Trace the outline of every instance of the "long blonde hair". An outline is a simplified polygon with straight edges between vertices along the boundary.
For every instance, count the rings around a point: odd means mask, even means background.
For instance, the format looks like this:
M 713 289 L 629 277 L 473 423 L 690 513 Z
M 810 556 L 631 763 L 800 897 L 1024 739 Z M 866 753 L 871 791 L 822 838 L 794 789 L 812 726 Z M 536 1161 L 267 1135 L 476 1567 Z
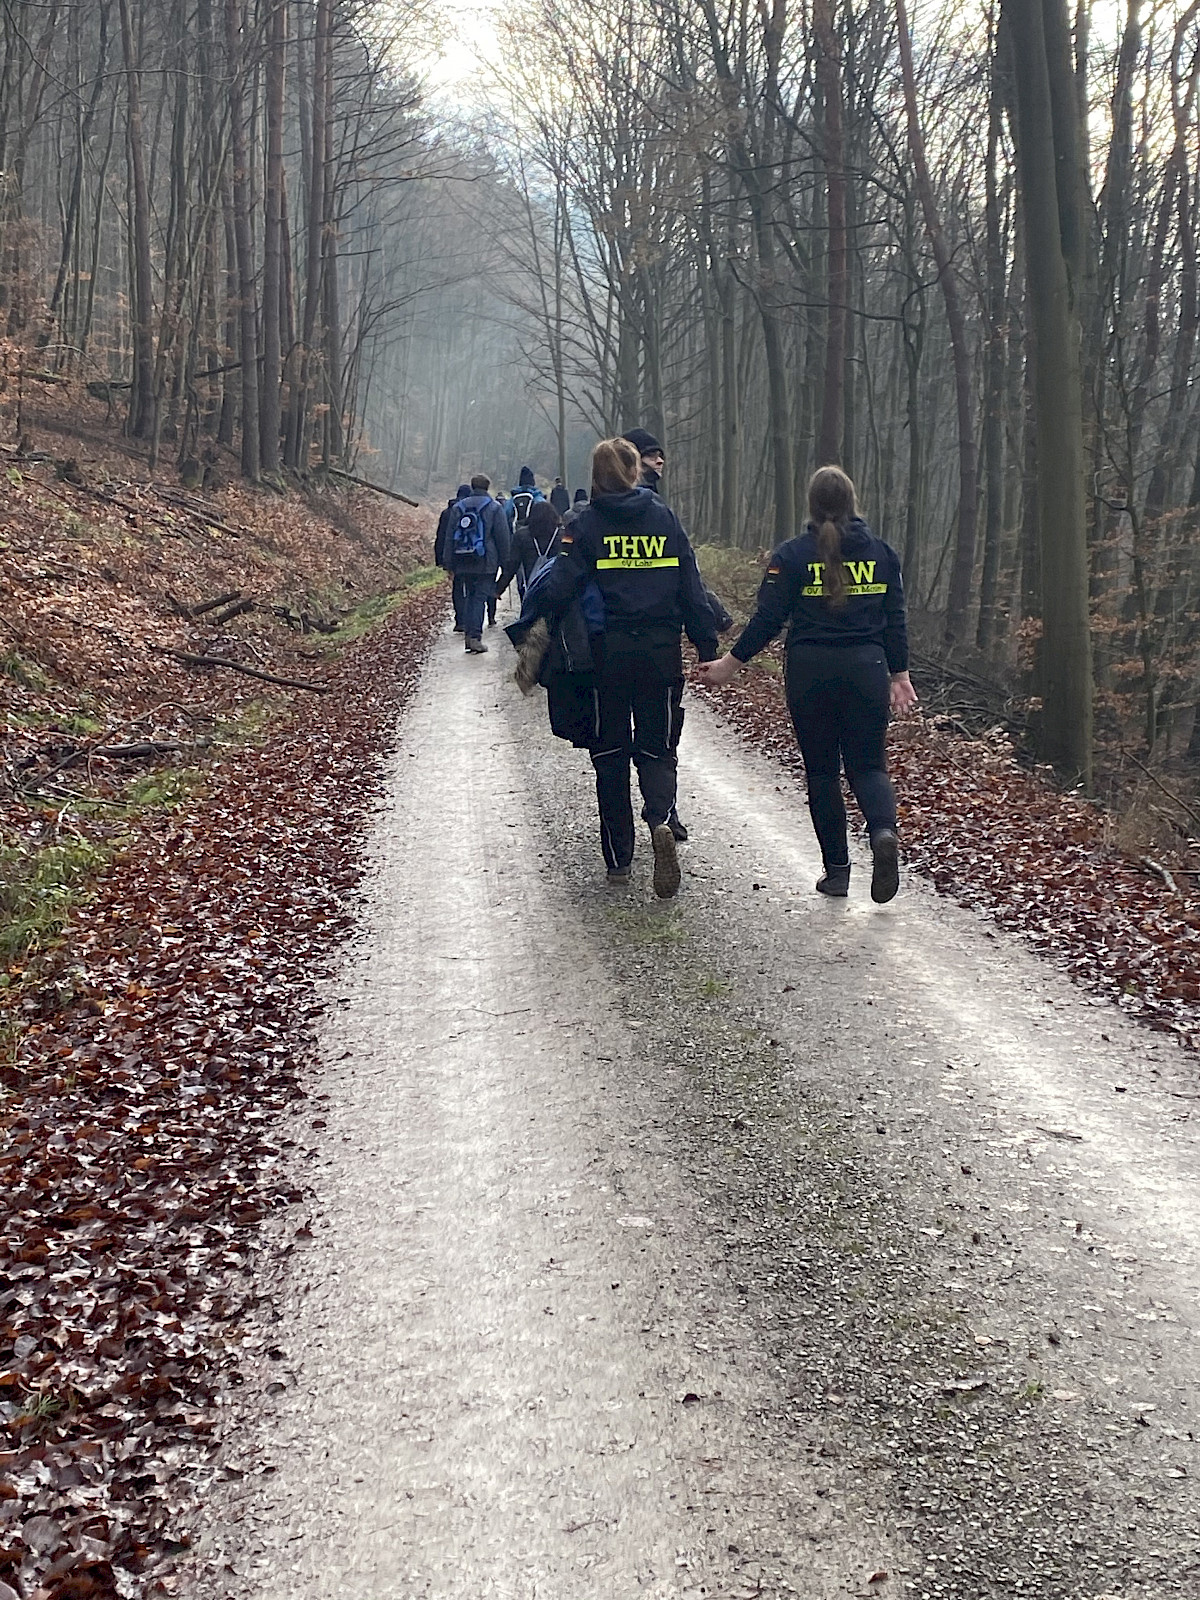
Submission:
M 641 470 L 641 462 L 637 450 L 627 439 L 616 437 L 601 441 L 594 447 L 591 460 L 591 496 L 625 492 L 637 486 Z
M 847 523 L 858 511 L 855 487 L 848 475 L 837 466 L 824 466 L 814 473 L 808 487 L 809 518 L 817 531 L 818 549 L 822 564 L 822 593 L 828 605 L 835 608 L 844 604 L 846 596 L 846 576 L 842 561 L 842 534 Z

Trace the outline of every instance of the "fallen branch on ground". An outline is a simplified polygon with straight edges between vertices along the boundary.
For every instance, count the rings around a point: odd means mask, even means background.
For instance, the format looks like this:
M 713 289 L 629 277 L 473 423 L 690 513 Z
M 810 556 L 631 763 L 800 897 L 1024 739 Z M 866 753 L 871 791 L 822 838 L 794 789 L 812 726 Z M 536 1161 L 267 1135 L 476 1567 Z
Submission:
M 219 608 L 241 599 L 241 591 L 236 589 L 206 601 L 195 605 L 181 601 L 168 591 L 166 597 L 173 607 L 182 615 L 190 619 L 194 619 Z
M 223 626 L 237 617 L 253 610 L 256 603 L 253 598 L 242 598 L 210 619 L 213 626 Z
M 1159 877 L 1171 893 L 1178 895 L 1180 893 L 1177 883 L 1169 870 L 1148 856 L 1143 856 L 1139 858 L 1142 865 L 1148 870 Z
M 186 665 L 197 667 L 223 667 L 278 686 L 301 689 L 321 694 L 328 693 L 328 685 L 281 676 L 224 658 L 181 651 L 173 648 L 147 644 L 147 648 L 153 652 L 168 656 Z
M 381 486 L 340 469 L 331 467 L 327 469 L 329 475 L 346 481 L 415 508 L 419 508 L 420 502 L 401 493 Z

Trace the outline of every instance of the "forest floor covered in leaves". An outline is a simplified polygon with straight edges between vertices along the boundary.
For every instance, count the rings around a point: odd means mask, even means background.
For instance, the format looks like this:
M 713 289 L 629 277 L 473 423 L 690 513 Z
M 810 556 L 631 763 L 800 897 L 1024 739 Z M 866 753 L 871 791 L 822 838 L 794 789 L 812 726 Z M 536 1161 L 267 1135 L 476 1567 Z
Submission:
M 402 703 L 444 610 L 444 592 L 427 581 L 428 519 L 362 492 L 283 496 L 237 488 L 201 496 L 155 481 L 115 443 L 63 444 L 50 427 L 27 455 L 0 458 L 0 712 L 4 713 L 0 810 L 0 1174 L 0 1424 L 0 1600 L 163 1593 L 216 1433 L 222 1395 L 238 1384 L 244 1309 L 257 1301 L 252 1252 L 262 1217 L 297 1197 L 277 1136 L 280 1112 L 298 1095 L 311 1034 L 314 984 L 351 922 L 362 839 Z

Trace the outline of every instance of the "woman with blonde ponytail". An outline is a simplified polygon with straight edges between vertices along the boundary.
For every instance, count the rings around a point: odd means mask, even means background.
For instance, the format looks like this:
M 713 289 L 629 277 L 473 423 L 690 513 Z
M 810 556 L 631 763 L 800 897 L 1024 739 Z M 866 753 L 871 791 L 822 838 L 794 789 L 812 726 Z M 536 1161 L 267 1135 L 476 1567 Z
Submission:
M 717 654 L 717 629 L 687 533 L 669 507 L 639 481 L 642 465 L 635 445 L 622 437 L 599 442 L 593 449 L 591 502 L 561 530 L 559 554 L 540 582 L 530 588 L 521 626 L 535 617 L 558 618 L 593 584 L 603 602 L 604 632 L 591 644 L 596 666 L 591 756 L 596 776 L 601 845 L 611 886 L 628 885 L 636 846 L 629 771 L 635 766 L 654 858 L 652 881 L 656 896 L 672 898 L 681 886 L 681 871 L 673 827 L 677 789 L 677 754 L 684 683 L 681 637 L 685 630 L 703 662 Z
M 721 688 L 787 624 L 786 681 L 788 704 L 805 765 L 810 812 L 825 866 L 816 886 L 819 893 L 838 898 L 848 895 L 850 876 L 846 814 L 841 787 L 842 766 L 867 823 L 873 859 L 871 894 L 876 903 L 892 900 L 899 886 L 899 848 L 895 792 L 886 767 L 886 733 L 890 715 L 904 715 L 916 708 L 917 696 L 909 679 L 905 606 L 899 558 L 859 517 L 854 484 L 840 468 L 827 465 L 814 474 L 809 486 L 809 520 L 804 532 L 773 552 L 759 594 L 756 613 L 728 654 L 699 668 L 703 682 Z

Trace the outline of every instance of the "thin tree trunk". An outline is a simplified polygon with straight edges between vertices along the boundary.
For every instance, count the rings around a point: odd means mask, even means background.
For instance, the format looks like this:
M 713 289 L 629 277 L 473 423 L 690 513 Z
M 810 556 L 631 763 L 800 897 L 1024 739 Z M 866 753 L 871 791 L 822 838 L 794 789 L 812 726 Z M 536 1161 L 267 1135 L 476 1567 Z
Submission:
M 827 187 L 828 250 L 827 296 L 828 304 L 821 418 L 816 449 L 816 466 L 841 462 L 845 409 L 846 334 L 849 279 L 848 266 L 845 157 L 840 64 L 837 39 L 833 28 L 831 0 L 814 0 L 813 21 L 817 58 L 817 78 L 823 102 L 824 147 L 823 153 Z
M 959 487 L 956 536 L 946 615 L 946 637 L 951 643 L 965 634 L 973 580 L 978 506 L 977 459 L 973 412 L 971 360 L 957 278 L 936 207 L 917 106 L 916 81 L 905 0 L 896 0 L 896 7 L 907 122 L 917 190 L 945 304 L 953 354 L 958 435 Z
M 146 172 L 140 70 L 134 36 L 129 0 L 118 0 L 127 90 L 127 145 L 129 162 L 130 218 L 132 272 L 130 313 L 134 363 L 133 382 L 127 428 L 132 437 L 147 438 L 153 434 L 155 405 L 154 389 L 153 276 L 150 231 L 150 198 Z
M 1027 290 L 1035 345 L 1035 375 L 1039 541 L 1043 624 L 1041 685 L 1043 704 L 1041 739 L 1044 756 L 1072 781 L 1092 782 L 1092 691 L 1086 531 L 1086 498 L 1079 326 L 1067 256 L 1074 221 L 1073 208 L 1059 197 L 1059 163 L 1065 161 L 1069 188 L 1075 184 L 1074 151 L 1065 151 L 1055 138 L 1067 105 L 1076 116 L 1075 84 L 1048 49 L 1048 35 L 1065 22 L 1065 0 L 1003 0 L 1013 39 L 1018 116 L 1018 160 L 1025 217 Z
M 280 471 L 282 360 L 281 338 L 282 330 L 284 181 L 283 137 L 287 18 L 286 0 L 269 0 L 272 5 L 266 61 L 266 169 L 262 296 L 262 334 L 263 356 L 260 402 L 260 458 L 263 472 L 275 477 Z

